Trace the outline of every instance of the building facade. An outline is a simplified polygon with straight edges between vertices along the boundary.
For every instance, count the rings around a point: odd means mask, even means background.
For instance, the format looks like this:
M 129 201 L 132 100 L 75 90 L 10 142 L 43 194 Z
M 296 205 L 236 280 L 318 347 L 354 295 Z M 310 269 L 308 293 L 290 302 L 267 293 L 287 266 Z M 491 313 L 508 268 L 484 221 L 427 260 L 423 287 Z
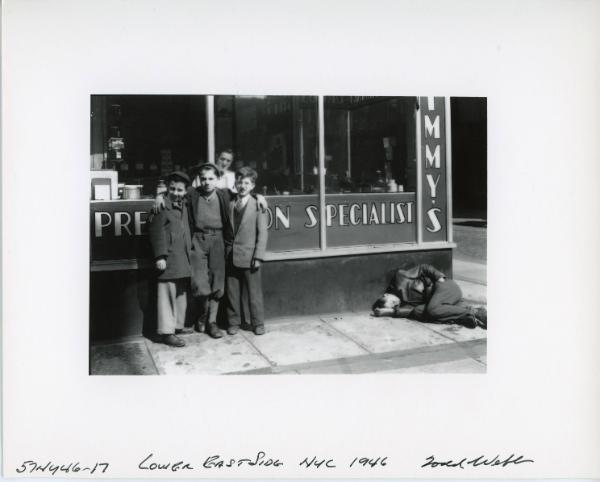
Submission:
M 161 179 L 174 170 L 187 170 L 200 163 L 214 161 L 220 150 L 231 149 L 235 154 L 233 169 L 246 165 L 258 171 L 257 191 L 265 196 L 269 204 L 269 238 L 267 259 L 262 269 L 266 319 L 283 316 L 369 309 L 374 299 L 381 294 L 394 268 L 427 262 L 452 275 L 452 236 L 451 101 L 443 97 L 254 96 L 110 96 L 91 97 L 90 336 L 93 341 L 152 332 L 155 321 L 154 273 L 145 223 Z

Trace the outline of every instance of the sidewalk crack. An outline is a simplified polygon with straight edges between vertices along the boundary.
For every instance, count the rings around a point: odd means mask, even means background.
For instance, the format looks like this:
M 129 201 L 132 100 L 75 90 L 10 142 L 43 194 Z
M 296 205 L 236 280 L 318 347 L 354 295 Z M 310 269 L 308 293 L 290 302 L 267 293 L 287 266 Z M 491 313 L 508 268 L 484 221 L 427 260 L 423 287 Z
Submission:
M 327 326 L 336 332 L 352 342 L 357 345 L 368 353 L 371 354 L 376 353 L 372 351 L 366 347 L 366 346 L 359 342 L 355 340 L 348 335 L 342 331 L 338 329 L 320 315 L 319 316 L 319 320 L 326 324 Z
M 166 373 L 161 373 L 156 362 L 152 353 L 152 351 L 148 345 L 149 340 L 145 337 L 143 337 L 144 346 L 148 354 L 148 355 L 152 362 L 152 364 L 155 370 L 157 375 L 163 375 Z
M 253 344 L 249 336 L 242 330 L 239 331 L 242 336 L 246 341 L 256 352 L 260 356 L 264 359 L 266 360 L 270 367 L 277 367 L 278 365 L 272 361 Z

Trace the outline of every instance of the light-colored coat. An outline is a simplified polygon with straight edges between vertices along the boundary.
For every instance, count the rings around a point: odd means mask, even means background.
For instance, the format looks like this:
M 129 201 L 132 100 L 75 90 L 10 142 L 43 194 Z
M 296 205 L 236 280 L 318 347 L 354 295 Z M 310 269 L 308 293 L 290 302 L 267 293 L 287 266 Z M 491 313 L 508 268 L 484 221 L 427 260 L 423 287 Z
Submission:
M 268 237 L 267 220 L 266 212 L 261 211 L 258 206 L 256 199 L 250 195 L 248 200 L 239 225 L 236 230 L 234 223 L 235 213 L 234 213 L 237 196 L 234 196 L 231 201 L 230 206 L 229 218 L 234 235 L 232 247 L 232 257 L 233 265 L 239 268 L 252 268 L 252 259 L 264 260 Z

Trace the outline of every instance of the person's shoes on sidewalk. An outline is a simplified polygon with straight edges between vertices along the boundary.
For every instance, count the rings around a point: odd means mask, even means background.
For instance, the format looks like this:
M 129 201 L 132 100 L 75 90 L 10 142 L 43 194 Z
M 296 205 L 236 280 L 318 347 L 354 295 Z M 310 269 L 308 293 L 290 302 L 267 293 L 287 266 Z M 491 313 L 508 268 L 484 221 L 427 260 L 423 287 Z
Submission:
M 265 333 L 265 329 L 264 325 L 258 325 L 253 328 L 254 335 L 264 335 Z
M 181 347 L 185 346 L 185 341 L 173 334 L 165 334 L 167 335 L 162 335 L 162 342 L 165 344 L 169 346 L 176 347 Z
M 229 326 L 227 329 L 227 333 L 230 335 L 236 335 L 239 331 L 239 326 L 235 325 L 237 326 Z
M 207 326 L 207 332 L 211 337 L 216 339 L 221 338 L 223 337 L 223 333 L 219 328 L 216 323 L 209 323 Z
M 487 309 L 484 307 L 475 308 L 474 313 L 477 322 L 477 326 L 479 326 L 484 329 L 487 329 Z

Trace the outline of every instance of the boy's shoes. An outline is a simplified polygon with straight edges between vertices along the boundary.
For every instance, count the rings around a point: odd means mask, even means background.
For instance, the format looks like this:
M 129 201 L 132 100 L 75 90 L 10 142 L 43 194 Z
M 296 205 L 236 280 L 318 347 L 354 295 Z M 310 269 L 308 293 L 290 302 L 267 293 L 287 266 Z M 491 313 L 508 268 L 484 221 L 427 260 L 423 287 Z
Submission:
M 162 336 L 162 342 L 167 345 L 174 347 L 181 347 L 185 346 L 185 341 L 173 334 L 167 334 Z
M 227 328 L 227 333 L 230 335 L 235 335 L 238 333 L 239 329 L 239 327 L 237 326 L 231 326 Z
M 216 323 L 209 323 L 207 327 L 207 333 L 213 338 L 218 339 L 216 338 L 221 338 L 223 337 L 223 333 L 218 327 Z
M 175 332 L 177 334 L 186 335 L 193 334 L 194 332 L 194 328 L 192 327 L 184 327 L 181 329 L 176 329 Z
M 258 325 L 253 328 L 253 331 L 255 335 L 264 335 L 265 333 L 265 329 L 264 325 Z
M 203 322 L 197 322 L 195 325 L 195 331 L 197 331 L 199 333 L 204 333 L 205 331 L 205 323 Z
M 477 326 L 479 326 L 484 329 L 487 329 L 487 309 L 484 307 L 479 307 L 474 309 L 474 314 L 477 321 Z

